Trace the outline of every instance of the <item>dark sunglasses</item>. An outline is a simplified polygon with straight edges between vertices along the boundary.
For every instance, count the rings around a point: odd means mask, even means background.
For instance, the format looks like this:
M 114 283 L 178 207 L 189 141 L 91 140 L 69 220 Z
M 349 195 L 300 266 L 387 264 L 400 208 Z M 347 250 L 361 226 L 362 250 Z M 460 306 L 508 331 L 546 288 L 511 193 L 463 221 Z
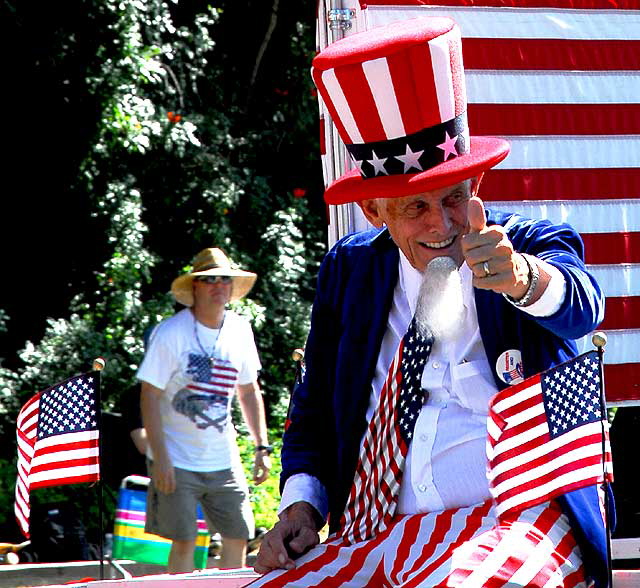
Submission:
M 210 284 L 222 283 L 223 284 L 228 284 L 232 282 L 232 277 L 228 276 L 199 276 L 195 278 L 196 281 L 205 283 Z

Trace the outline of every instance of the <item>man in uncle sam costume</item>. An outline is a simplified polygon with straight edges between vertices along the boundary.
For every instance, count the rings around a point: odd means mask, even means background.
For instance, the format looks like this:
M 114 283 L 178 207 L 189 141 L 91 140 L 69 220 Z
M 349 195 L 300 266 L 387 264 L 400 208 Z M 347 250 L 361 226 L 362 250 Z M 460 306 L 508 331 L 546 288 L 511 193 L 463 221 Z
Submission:
M 506 158 L 510 146 L 503 139 L 469 136 L 460 31 L 451 19 L 428 17 L 395 23 L 344 38 L 319 53 L 313 61 L 313 79 L 356 166 L 326 189 L 327 203 L 357 202 L 374 229 L 345 237 L 330 250 L 320 269 L 305 356 L 306 376 L 293 397 L 291 421 L 283 440 L 280 520 L 265 538 L 254 569 L 264 575 L 251 586 L 547 586 L 603 586 L 606 578 L 606 542 L 597 486 L 590 486 L 497 518 L 487 478 L 487 418 L 490 399 L 500 390 L 577 355 L 574 340 L 592 331 L 603 318 L 603 293 L 583 264 L 583 244 L 573 228 L 486 210 L 477 195 L 483 172 Z M 328 521 L 330 537 L 319 545 L 318 530 Z

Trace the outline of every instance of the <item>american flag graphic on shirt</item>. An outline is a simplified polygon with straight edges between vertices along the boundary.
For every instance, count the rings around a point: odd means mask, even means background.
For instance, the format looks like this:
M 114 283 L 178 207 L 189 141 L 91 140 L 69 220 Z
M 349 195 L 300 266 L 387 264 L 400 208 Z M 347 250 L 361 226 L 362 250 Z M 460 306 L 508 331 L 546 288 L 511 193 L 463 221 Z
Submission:
M 229 398 L 234 388 L 238 373 L 230 361 L 217 358 L 213 358 L 198 354 L 190 353 L 187 371 L 193 378 L 193 383 L 188 386 L 191 389 L 208 393 L 215 397 L 219 397 L 220 401 Z
M 606 417 L 602 410 L 600 369 L 597 352 L 592 351 L 496 393 L 491 403 L 488 422 L 488 449 L 490 490 L 496 502 L 498 516 L 510 511 L 518 511 L 544 502 L 564 493 L 604 481 L 604 471 L 611 472 L 611 458 Z
M 425 393 L 421 387 L 421 376 L 433 344 L 433 337 L 426 338 L 417 332 L 415 318 L 400 343 L 391 363 L 386 380 L 380 393 L 378 405 L 370 421 L 362 443 L 358 464 L 345 511 L 340 524 L 340 533 L 346 543 L 353 543 L 368 539 L 385 529 L 395 514 L 404 463 L 417 418 L 425 399 Z
M 220 432 L 226 427 L 229 413 L 229 406 L 237 379 L 239 373 L 230 361 L 197 353 L 189 353 L 186 372 L 190 379 L 183 388 L 177 391 L 172 400 L 172 406 L 178 412 L 189 417 L 201 430 L 214 425 Z

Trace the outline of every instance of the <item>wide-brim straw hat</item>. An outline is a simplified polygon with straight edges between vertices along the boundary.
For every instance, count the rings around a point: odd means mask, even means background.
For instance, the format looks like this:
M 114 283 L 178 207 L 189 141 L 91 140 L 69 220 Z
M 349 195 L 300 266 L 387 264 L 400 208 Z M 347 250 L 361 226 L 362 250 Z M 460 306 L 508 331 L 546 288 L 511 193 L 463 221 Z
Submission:
M 225 253 L 220 248 L 206 248 L 199 252 L 192 261 L 193 270 L 178 277 L 172 282 L 171 291 L 175 299 L 183 305 L 190 307 L 194 305 L 193 286 L 193 279 L 198 276 L 229 276 L 233 278 L 230 300 L 237 300 L 247 295 L 256 281 L 257 275 L 254 273 L 234 268 Z
M 467 120 L 467 98 L 462 56 L 462 43 L 460 29 L 451 18 L 428 16 L 393 23 L 351 35 L 328 46 L 312 60 L 312 75 L 321 97 L 354 163 L 354 168 L 333 182 L 324 192 L 327 204 L 339 204 L 373 198 L 389 198 L 407 196 L 450 186 L 480 175 L 503 160 L 509 152 L 509 143 L 502 138 L 470 136 Z

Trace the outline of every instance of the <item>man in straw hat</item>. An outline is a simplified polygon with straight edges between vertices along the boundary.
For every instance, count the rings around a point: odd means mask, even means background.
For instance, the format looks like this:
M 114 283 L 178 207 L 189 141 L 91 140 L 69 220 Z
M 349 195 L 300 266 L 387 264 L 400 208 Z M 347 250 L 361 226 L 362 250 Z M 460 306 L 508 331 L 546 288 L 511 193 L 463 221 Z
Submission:
M 249 321 L 226 308 L 227 302 L 245 297 L 255 283 L 256 274 L 233 268 L 225 253 L 217 248 L 208 248 L 199 252 L 193 260 L 193 270 L 175 279 L 170 288 L 176 300 L 186 307 L 157 326 L 151 335 L 146 354 L 137 374 L 141 384 L 141 403 L 143 419 L 148 438 L 151 483 L 147 501 L 146 531 L 173 540 L 167 571 L 174 573 L 193 571 L 195 542 L 197 534 L 196 504 L 200 503 L 210 527 L 221 533 L 223 546 L 220 567 L 244 567 L 247 540 L 254 533 L 254 521 L 231 418 L 231 401 L 236 391 L 242 412 L 256 446 L 253 480 L 258 485 L 267 479 L 270 467 L 267 432 L 263 402 L 256 375 L 261 367 Z
M 498 518 L 486 475 L 487 418 L 490 399 L 499 390 L 577 355 L 573 340 L 591 332 L 603 318 L 603 293 L 584 265 L 582 241 L 572 227 L 525 219 L 518 215 L 486 211 L 477 195 L 482 173 L 508 156 L 509 144 L 500 138 L 469 137 L 459 28 L 449 18 L 426 17 L 395 23 L 350 36 L 321 51 L 313 61 L 313 79 L 356 166 L 326 189 L 325 200 L 332 204 L 356 201 L 375 229 L 345 237 L 332 248 L 321 266 L 305 355 L 306 376 L 293 398 L 290 422 L 283 439 L 280 520 L 264 539 L 254 568 L 265 575 L 251 586 L 536 586 L 586 586 L 592 577 L 604 586 L 606 554 L 605 534 L 597 488 L 592 485 Z M 328 519 L 331 536 L 319 546 L 318 532 Z

